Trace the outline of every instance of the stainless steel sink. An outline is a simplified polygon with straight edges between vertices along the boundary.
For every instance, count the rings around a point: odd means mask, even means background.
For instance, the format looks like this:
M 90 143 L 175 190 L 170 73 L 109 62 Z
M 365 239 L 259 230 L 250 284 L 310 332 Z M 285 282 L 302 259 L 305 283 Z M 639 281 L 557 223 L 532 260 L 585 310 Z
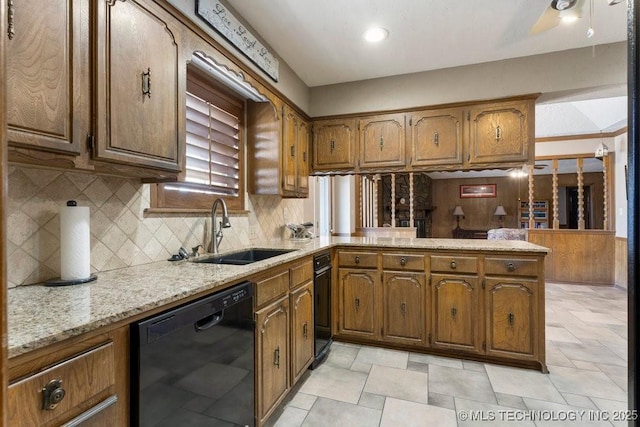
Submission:
M 251 249 L 227 254 L 218 255 L 207 257 L 202 257 L 194 259 L 193 262 L 200 263 L 228 264 L 237 265 L 244 265 L 274 257 L 294 251 L 296 249 Z

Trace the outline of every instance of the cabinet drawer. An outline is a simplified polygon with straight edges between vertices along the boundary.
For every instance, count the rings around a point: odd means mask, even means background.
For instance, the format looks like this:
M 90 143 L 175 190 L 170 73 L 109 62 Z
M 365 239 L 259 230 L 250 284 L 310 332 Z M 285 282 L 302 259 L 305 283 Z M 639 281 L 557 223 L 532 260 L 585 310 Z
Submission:
M 382 265 L 384 270 L 409 270 L 424 271 L 424 255 L 418 254 L 382 254 Z
M 256 298 L 256 306 L 260 306 L 270 301 L 285 295 L 289 288 L 289 271 L 287 270 L 279 274 L 263 277 L 255 281 L 256 287 L 255 286 L 256 292 L 255 291 Z
M 534 259 L 502 258 L 485 258 L 485 274 L 490 275 L 490 274 L 505 275 L 528 276 L 538 276 L 538 261 Z
M 431 255 L 431 271 L 468 273 L 477 273 L 477 257 L 473 256 L 439 256 Z
M 348 251 L 346 252 L 339 252 L 339 266 L 342 267 L 369 268 L 377 268 L 377 254 L 374 252 L 364 252 Z
M 313 261 L 310 259 L 301 264 L 298 264 L 290 268 L 290 272 L 291 276 L 290 278 L 291 284 L 292 289 L 296 287 L 309 281 L 313 280 Z
M 109 342 L 99 347 L 55 365 L 43 371 L 20 380 L 10 385 L 8 391 L 8 417 L 9 425 L 16 426 L 25 426 L 44 425 L 48 423 L 71 410 L 75 409 L 115 384 L 114 352 L 113 343 Z M 64 390 L 64 396 L 54 408 L 47 410 L 43 409 L 44 398 L 43 389 L 53 380 L 61 380 L 59 387 Z

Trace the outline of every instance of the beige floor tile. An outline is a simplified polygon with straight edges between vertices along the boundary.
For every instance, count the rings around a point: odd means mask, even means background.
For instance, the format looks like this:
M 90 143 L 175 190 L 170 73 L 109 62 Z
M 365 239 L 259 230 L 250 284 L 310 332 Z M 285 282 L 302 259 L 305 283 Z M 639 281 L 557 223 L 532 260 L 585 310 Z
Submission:
M 359 351 L 359 348 L 341 345 L 332 345 L 325 361 L 324 364 L 340 368 L 349 369 L 353 363 Z
M 428 395 L 428 404 L 432 406 L 436 406 L 448 409 L 455 409 L 454 397 L 446 395 L 437 393 L 429 392 Z
M 367 380 L 367 375 L 363 373 L 333 367 L 326 365 L 322 365 L 313 372 L 301 387 L 299 391 L 303 393 L 312 395 L 355 404 L 359 401 L 360 395 Z
M 628 408 L 626 403 L 620 402 L 604 399 L 596 398 L 592 398 L 593 402 L 596 404 L 597 408 L 602 416 L 606 415 L 621 414 L 627 414 Z M 614 426 L 626 427 L 630 424 L 622 418 L 615 420 L 611 421 Z M 633 414 L 629 413 L 628 415 L 630 416 Z
M 559 327 L 547 326 L 546 329 L 546 339 L 549 340 L 559 342 L 567 342 L 580 343 L 580 340 L 563 327 Z
M 355 359 L 356 362 L 370 364 L 402 369 L 406 369 L 409 353 L 404 351 L 400 351 L 374 347 L 362 347 L 358 353 L 357 357 Z
M 547 375 L 537 371 L 486 364 L 485 368 L 494 391 L 507 394 L 555 402 L 565 404 L 564 400 Z
M 598 420 L 594 420 L 590 415 L 594 410 L 567 405 L 558 404 L 534 399 L 524 398 L 527 407 L 531 410 L 530 414 L 537 417 L 535 423 L 537 427 L 557 427 L 560 425 L 572 426 L 571 425 L 590 427 L 612 427 L 608 421 Z
M 304 421 L 308 413 L 308 411 L 298 408 L 289 406 L 285 408 L 282 414 L 273 426 L 274 427 L 300 427 Z
M 496 391 L 495 394 L 499 405 L 511 408 L 518 409 L 526 409 L 526 405 L 525 405 L 522 397 L 514 395 L 502 393 Z
M 555 367 L 550 371 L 549 378 L 560 392 L 564 392 L 583 395 L 600 398 L 615 400 L 624 402 L 627 398 L 626 393 L 602 372 L 588 371 L 573 368 L 561 367 Z
M 309 411 L 317 399 L 317 396 L 307 394 L 299 392 L 286 404 L 290 406 L 302 409 Z
M 467 399 L 471 399 L 491 403 L 497 403 L 490 381 L 485 372 L 470 371 L 431 365 L 429 373 L 429 390 L 433 392 Z
M 559 350 L 569 359 L 572 361 L 577 361 L 597 363 L 602 363 L 606 361 L 607 364 L 622 366 L 626 366 L 626 362 L 606 347 L 601 345 L 590 345 L 569 343 L 565 343 L 561 346 L 558 346 Z
M 457 427 L 455 411 L 439 407 L 391 398 L 387 398 L 385 404 L 380 425 L 380 427 L 396 427 L 401 426 L 422 427 L 420 426 L 429 427 L 433 426 L 444 427 Z
M 428 400 L 428 375 L 424 373 L 382 366 L 374 365 L 371 370 L 364 389 L 365 392 L 427 404 Z
M 462 369 L 463 367 L 462 360 L 454 358 L 436 356 L 424 354 L 410 353 L 409 356 L 409 362 L 415 362 L 430 365 L 435 365 L 455 368 Z
M 378 427 L 379 425 L 382 411 L 347 403 L 323 398 L 319 398 L 309 412 L 302 426 L 307 427 L 352 427 L 356 426 L 361 427 Z
M 381 410 L 383 409 L 386 397 L 381 395 L 374 394 L 365 392 L 363 392 L 358 403 L 358 405 L 367 407 L 373 409 Z

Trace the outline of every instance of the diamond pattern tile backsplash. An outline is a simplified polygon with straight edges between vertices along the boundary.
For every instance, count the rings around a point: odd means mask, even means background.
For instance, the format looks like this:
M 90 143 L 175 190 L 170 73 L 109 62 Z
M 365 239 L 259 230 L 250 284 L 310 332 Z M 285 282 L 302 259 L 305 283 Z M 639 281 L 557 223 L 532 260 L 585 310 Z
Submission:
M 144 214 L 149 205 L 149 185 L 130 179 L 81 173 L 57 171 L 11 165 L 9 170 L 7 226 L 8 286 L 12 287 L 42 282 L 60 276 L 59 208 L 72 198 L 81 206 L 89 206 L 91 214 L 91 269 L 93 273 L 167 259 L 182 246 L 189 250 L 199 244 L 208 247 L 210 222 L 209 215 L 161 214 Z M 231 215 L 232 228 L 226 231 L 220 247 L 221 252 L 268 243 L 270 239 L 283 237 L 283 223 L 288 222 L 303 222 L 303 201 L 294 199 L 282 199 L 278 196 L 263 196 L 249 195 L 246 214 Z

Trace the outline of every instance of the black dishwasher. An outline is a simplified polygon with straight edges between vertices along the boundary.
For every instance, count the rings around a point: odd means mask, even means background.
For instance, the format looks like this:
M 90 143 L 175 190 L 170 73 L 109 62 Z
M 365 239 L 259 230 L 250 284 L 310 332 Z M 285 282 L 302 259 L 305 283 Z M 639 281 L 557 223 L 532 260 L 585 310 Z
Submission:
M 328 352 L 332 343 L 331 324 L 331 258 L 329 252 L 317 254 L 314 258 L 314 323 L 315 353 L 314 360 L 311 365 L 312 370 L 322 363 Z
M 253 286 L 249 281 L 238 285 L 131 325 L 131 425 L 138 426 L 209 426 L 215 425 L 254 426 L 254 347 Z

